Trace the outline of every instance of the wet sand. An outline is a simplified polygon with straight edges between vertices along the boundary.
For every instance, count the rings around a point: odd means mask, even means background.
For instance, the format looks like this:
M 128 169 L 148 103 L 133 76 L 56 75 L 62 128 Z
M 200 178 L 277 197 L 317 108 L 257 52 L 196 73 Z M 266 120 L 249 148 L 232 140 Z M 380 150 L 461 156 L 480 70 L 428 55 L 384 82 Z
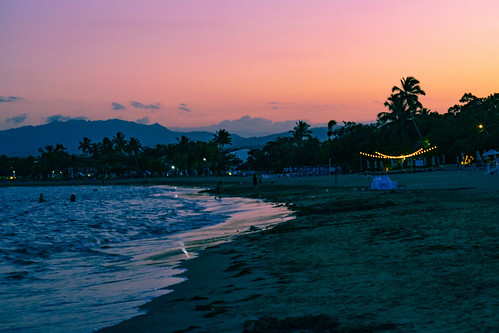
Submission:
M 337 188 L 334 177 L 316 177 L 265 179 L 261 185 L 251 186 L 251 178 L 224 178 L 222 194 L 259 198 L 286 205 L 295 212 L 296 217 L 269 230 L 239 236 L 231 242 L 208 248 L 196 258 L 182 262 L 187 280 L 173 287 L 173 292 L 155 299 L 143 307 L 149 312 L 103 330 L 102 332 L 307 332 L 490 332 L 496 330 L 499 316 L 499 176 L 464 170 L 391 175 L 400 187 L 394 191 L 368 191 L 372 178 L 358 175 L 339 176 Z M 218 179 L 213 178 L 168 179 L 169 184 L 214 188 Z

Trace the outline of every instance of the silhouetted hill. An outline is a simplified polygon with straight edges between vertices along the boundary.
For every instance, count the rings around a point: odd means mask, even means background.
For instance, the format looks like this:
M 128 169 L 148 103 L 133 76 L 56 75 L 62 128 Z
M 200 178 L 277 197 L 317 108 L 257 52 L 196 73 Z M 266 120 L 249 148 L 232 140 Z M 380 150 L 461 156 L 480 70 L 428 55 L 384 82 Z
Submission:
M 194 141 L 210 141 L 215 133 L 196 131 L 198 132 L 174 132 L 158 124 L 146 125 L 116 119 L 99 121 L 73 120 L 62 122 L 58 121 L 38 126 L 26 126 L 18 128 L 0 131 L 0 155 L 24 157 L 30 155 L 39 156 L 38 148 L 48 145 L 64 144 L 70 154 L 78 154 L 82 152 L 78 150 L 79 143 L 84 137 L 88 137 L 93 142 L 101 142 L 104 137 L 112 138 L 118 132 L 125 134 L 126 138 L 134 137 L 138 138 L 144 147 L 173 143 L 183 135 Z M 260 137 L 245 138 L 231 132 L 232 142 L 231 148 L 245 147 L 254 148 L 263 146 L 268 142 L 274 140 L 278 137 L 289 136 L 289 133 L 281 133 Z M 313 134 L 324 140 L 325 128 L 315 128 Z

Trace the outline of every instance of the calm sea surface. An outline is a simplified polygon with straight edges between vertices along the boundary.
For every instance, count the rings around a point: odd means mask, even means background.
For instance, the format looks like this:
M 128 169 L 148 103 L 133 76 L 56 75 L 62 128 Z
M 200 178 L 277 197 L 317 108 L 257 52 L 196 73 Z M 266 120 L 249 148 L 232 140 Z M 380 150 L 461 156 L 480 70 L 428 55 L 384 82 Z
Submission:
M 25 332 L 87 332 L 116 323 L 139 313 L 137 307 L 152 298 L 168 292 L 164 287 L 182 280 L 171 276 L 182 272 L 165 264 L 151 264 L 146 258 L 148 254 L 159 253 L 171 246 L 174 236 L 187 231 L 221 223 L 226 220 L 228 210 L 244 205 L 248 199 L 234 198 L 224 198 L 222 202 L 213 200 L 197 200 L 184 195 L 195 191 L 164 186 L 144 187 L 114 186 L 28 187 L 0 188 L 0 331 Z M 40 203 L 37 198 L 43 193 L 46 202 Z M 70 202 L 71 193 L 76 195 L 76 202 Z M 224 204 L 226 209 L 217 209 Z

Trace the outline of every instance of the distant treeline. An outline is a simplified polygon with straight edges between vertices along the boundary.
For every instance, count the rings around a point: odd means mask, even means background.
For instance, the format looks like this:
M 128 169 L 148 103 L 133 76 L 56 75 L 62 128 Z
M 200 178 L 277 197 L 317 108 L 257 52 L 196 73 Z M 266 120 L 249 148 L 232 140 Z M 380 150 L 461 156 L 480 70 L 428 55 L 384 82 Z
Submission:
M 418 96 L 425 94 L 416 78 L 408 77 L 401 80 L 401 86 L 394 86 L 385 104 L 388 110 L 377 115 L 377 123 L 365 124 L 343 121 L 343 126 L 337 126 L 335 119 L 328 123 L 328 139 L 323 141 L 312 136 L 310 125 L 303 121 L 298 121 L 290 137 L 281 137 L 267 143 L 262 149 L 250 149 L 248 160 L 243 162 L 230 153 L 231 135 L 224 128 L 215 133 L 212 142 L 193 141 L 184 136 L 178 138 L 176 143 L 143 148 L 138 138 L 127 139 L 125 135 L 119 132 L 112 138 L 105 138 L 100 142 L 92 142 L 86 137 L 79 142 L 80 155 L 68 154 L 63 144 L 41 147 L 39 157 L 15 158 L 0 155 L 0 177 L 56 178 L 79 177 L 125 177 L 130 176 L 226 174 L 230 171 L 282 172 L 284 168 L 291 166 L 320 165 L 338 165 L 345 172 L 357 172 L 362 168 L 360 152 L 372 153 L 378 151 L 388 155 L 410 154 L 420 148 L 438 147 L 430 153 L 445 157 L 448 163 L 454 163 L 457 156 L 466 155 L 475 156 L 476 152 L 499 148 L 499 93 L 482 98 L 467 93 L 443 115 L 427 109 L 420 102 Z

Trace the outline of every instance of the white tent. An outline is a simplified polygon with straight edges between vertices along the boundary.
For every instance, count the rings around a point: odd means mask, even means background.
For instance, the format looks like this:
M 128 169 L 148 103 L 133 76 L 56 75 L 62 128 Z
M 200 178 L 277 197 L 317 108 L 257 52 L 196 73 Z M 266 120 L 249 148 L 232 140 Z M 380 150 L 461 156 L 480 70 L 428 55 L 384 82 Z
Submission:
M 372 179 L 371 190 L 389 190 L 396 189 L 397 187 L 397 182 L 395 181 L 391 181 L 389 177 L 387 176 L 379 176 Z

